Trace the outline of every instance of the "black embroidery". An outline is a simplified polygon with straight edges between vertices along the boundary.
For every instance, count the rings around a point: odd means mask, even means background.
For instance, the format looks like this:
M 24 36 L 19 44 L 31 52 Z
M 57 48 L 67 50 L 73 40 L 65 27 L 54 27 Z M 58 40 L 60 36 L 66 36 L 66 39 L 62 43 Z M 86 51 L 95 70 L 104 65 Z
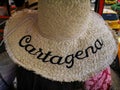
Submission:
M 66 55 L 65 62 L 69 65 L 66 65 L 67 68 L 71 68 L 74 64 L 74 57 L 75 59 L 74 54 L 72 54 L 67 56 Z
M 60 65 L 65 63 L 61 63 L 63 57 L 59 56 L 53 56 L 50 58 L 50 62 L 53 64 L 57 64 Z
M 43 62 L 50 62 L 51 64 L 55 64 L 59 65 L 66 64 L 67 69 L 68 68 L 72 68 L 73 67 L 75 58 L 78 58 L 76 59 L 81 60 L 90 56 L 91 55 L 90 53 L 94 54 L 98 52 L 97 51 L 102 49 L 103 45 L 103 40 L 99 39 L 98 39 L 93 43 L 95 44 L 88 47 L 84 50 L 78 50 L 75 54 L 71 54 L 66 56 L 53 55 L 51 51 L 49 51 L 46 53 L 45 54 L 41 48 L 38 49 L 36 48 L 30 43 L 32 38 L 30 35 L 25 35 L 27 36 L 22 37 L 19 42 L 19 46 L 25 49 L 25 51 L 26 51 L 30 54 L 36 56 L 37 59 L 42 61 Z

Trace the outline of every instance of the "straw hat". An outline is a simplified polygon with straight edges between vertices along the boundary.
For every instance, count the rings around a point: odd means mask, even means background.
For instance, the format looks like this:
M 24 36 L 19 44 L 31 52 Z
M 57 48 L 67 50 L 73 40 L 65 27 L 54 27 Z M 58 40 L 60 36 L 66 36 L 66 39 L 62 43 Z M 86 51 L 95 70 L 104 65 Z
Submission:
M 115 41 L 111 32 L 105 23 L 101 16 L 90 10 L 90 0 L 39 0 L 38 11 L 26 10 L 20 11 L 15 14 L 11 17 L 7 23 L 5 28 L 4 37 L 6 45 L 6 48 L 11 58 L 18 64 L 26 68 L 26 69 L 34 71 L 35 73 L 40 75 L 51 80 L 59 81 L 63 82 L 63 81 L 67 82 L 76 81 L 83 81 L 94 75 L 95 73 L 99 72 L 109 66 L 113 61 L 116 56 L 117 50 L 116 42 Z

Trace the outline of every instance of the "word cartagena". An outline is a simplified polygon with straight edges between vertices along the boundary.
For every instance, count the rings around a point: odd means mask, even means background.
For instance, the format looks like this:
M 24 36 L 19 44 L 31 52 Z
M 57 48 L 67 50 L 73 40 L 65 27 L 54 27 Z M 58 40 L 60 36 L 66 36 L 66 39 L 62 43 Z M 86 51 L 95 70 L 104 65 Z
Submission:
M 103 41 L 98 39 L 94 42 L 94 46 L 90 46 L 88 47 L 84 50 L 78 50 L 75 54 L 71 54 L 64 57 L 57 55 L 53 55 L 51 51 L 46 52 L 48 53 L 43 53 L 42 49 L 40 47 L 39 49 L 35 48 L 32 44 L 30 44 L 32 37 L 29 35 L 25 35 L 27 36 L 22 37 L 20 41 L 19 40 L 19 45 L 26 50 L 29 54 L 34 55 L 35 55 L 37 59 L 42 61 L 43 62 L 50 62 L 52 64 L 62 65 L 63 64 L 67 64 L 66 66 L 67 68 L 71 68 L 74 64 L 74 59 L 77 58 L 79 60 L 89 57 L 90 50 L 92 54 L 98 53 L 97 52 L 99 49 L 100 51 L 103 46 Z

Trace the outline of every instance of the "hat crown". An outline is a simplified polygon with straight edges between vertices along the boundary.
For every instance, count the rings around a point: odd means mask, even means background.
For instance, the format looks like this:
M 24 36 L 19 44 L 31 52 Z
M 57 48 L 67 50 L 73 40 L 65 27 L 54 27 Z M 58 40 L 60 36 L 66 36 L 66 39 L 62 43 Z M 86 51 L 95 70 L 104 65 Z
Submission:
M 88 18 L 86 17 L 89 17 L 90 7 L 90 0 L 39 0 L 38 13 L 38 25 L 40 29 L 39 32 L 40 30 L 41 35 L 47 38 L 52 39 L 63 40 L 67 39 L 76 38 L 76 36 L 79 36 L 77 35 L 83 31 L 82 27 L 83 28 L 85 29 L 84 23 L 86 23 L 88 22 Z

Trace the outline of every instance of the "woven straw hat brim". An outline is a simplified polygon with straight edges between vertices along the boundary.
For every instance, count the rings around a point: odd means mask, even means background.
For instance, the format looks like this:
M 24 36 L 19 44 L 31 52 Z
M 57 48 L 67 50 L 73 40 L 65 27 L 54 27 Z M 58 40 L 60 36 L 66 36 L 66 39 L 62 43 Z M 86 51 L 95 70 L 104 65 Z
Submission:
M 6 47 L 7 50 L 11 58 L 18 64 L 29 70 L 31 70 L 40 75 L 44 77 L 52 80 L 69 82 L 74 81 L 83 81 L 87 79 L 110 65 L 113 61 L 116 56 L 117 51 L 117 47 L 115 41 L 111 32 L 101 17 L 95 13 L 91 11 L 90 20 L 92 21 L 87 25 L 86 23 L 86 27 L 89 29 L 84 31 L 86 32 L 81 33 L 80 36 L 74 39 L 60 41 L 48 39 L 49 38 L 44 38 L 39 31 L 38 25 L 37 23 L 38 21 L 37 12 L 29 10 L 24 10 L 26 11 L 20 11 L 12 16 L 7 23 L 5 29 L 4 36 Z

